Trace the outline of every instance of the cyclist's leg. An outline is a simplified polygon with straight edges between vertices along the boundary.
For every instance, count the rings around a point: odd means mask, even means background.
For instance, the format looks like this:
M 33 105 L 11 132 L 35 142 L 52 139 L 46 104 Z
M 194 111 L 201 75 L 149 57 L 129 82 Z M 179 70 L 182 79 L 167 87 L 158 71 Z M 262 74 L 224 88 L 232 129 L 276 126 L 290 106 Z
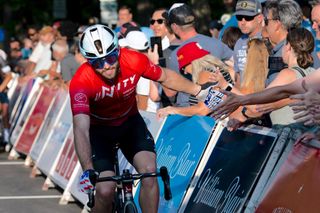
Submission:
M 139 202 L 143 212 L 154 212 L 156 213 L 158 209 L 159 199 L 159 189 L 157 181 L 157 178 L 145 178 L 141 180 L 141 186 L 140 191 Z M 134 157 L 133 164 L 136 169 L 139 173 L 151 172 L 155 172 L 156 170 L 156 154 L 152 152 L 146 151 L 139 151 Z
M 114 146 L 114 142 L 113 138 L 116 138 L 117 134 L 117 128 L 112 127 L 100 126 L 96 125 L 90 127 L 90 140 L 92 147 L 92 152 L 93 156 L 92 157 L 94 169 L 100 173 L 100 177 L 109 176 L 114 176 L 114 154 L 113 150 Z M 95 205 L 93 209 L 93 213 L 99 213 L 112 212 L 112 207 L 114 199 L 114 195 L 116 183 L 112 182 L 100 182 L 96 184 L 96 188 Z
M 95 205 L 92 212 L 96 213 L 100 213 L 112 212 L 113 206 L 114 195 L 116 184 L 115 182 L 100 182 L 96 184 L 96 186 Z M 116 174 L 112 171 L 105 171 L 100 173 L 100 177 L 112 176 Z
M 136 115 L 131 117 L 130 118 L 127 123 L 128 127 L 121 141 L 120 147 L 121 147 L 123 153 L 131 164 L 132 164 L 139 173 L 150 172 L 156 172 L 156 160 L 155 147 L 153 138 L 151 134 L 148 130 L 144 121 L 140 114 Z M 157 180 L 157 178 L 146 178 L 141 181 L 142 183 L 140 193 L 139 201 L 143 212 L 157 212 L 159 200 L 159 190 Z

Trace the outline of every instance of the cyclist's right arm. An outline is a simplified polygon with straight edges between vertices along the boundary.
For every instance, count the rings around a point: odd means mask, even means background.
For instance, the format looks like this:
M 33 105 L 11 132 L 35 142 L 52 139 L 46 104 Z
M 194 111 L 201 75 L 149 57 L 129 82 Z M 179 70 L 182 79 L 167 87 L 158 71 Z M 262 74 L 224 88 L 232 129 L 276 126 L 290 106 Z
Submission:
M 93 169 L 92 159 L 91 158 L 92 155 L 91 151 L 91 147 L 89 135 L 90 119 L 89 115 L 80 113 L 82 114 L 77 114 L 73 116 L 73 117 L 74 139 L 76 152 L 83 170 L 84 171 L 89 169 Z

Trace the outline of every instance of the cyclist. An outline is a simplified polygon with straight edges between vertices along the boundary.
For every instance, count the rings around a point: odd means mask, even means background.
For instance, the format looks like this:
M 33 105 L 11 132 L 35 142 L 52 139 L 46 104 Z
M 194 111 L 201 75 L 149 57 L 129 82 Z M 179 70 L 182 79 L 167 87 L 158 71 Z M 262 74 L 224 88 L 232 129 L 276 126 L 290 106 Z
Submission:
M 162 68 L 154 64 L 144 55 L 136 51 L 118 47 L 118 41 L 115 32 L 103 25 L 94 25 L 87 28 L 81 37 L 79 45 L 81 53 L 88 61 L 80 66 L 70 83 L 70 93 L 73 118 L 74 137 L 76 150 L 80 163 L 84 172 L 80 179 L 80 187 L 82 191 L 87 193 L 94 188 L 93 181 L 97 174 L 101 177 L 114 175 L 114 159 L 113 148 L 115 143 L 120 143 L 120 148 L 128 160 L 139 173 L 150 172 L 156 172 L 156 158 L 154 141 L 138 111 L 135 97 L 137 82 L 141 76 L 161 83 L 166 87 L 192 94 L 202 98 L 208 90 L 201 90 L 200 86 L 192 83 L 169 69 Z M 143 212 L 157 212 L 159 196 L 159 191 L 156 178 L 147 178 L 142 180 L 141 190 L 139 200 Z M 96 202 L 93 212 L 106 212 L 111 211 L 115 187 L 115 182 L 99 182 L 96 186 Z

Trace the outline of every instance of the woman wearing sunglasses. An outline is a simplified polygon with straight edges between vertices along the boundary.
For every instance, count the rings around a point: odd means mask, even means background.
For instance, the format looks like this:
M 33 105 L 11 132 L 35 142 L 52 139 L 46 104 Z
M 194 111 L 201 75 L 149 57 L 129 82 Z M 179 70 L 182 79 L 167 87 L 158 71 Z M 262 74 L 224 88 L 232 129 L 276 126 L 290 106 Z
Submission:
M 136 86 L 140 76 L 159 82 L 169 88 L 199 96 L 203 96 L 207 91 L 201 89 L 201 87 L 185 79 L 173 71 L 155 65 L 143 54 L 133 50 L 118 47 L 118 40 L 114 31 L 103 25 L 94 25 L 87 28 L 80 39 L 79 45 L 81 53 L 88 61 L 80 66 L 70 83 L 70 95 L 73 118 L 74 139 L 77 154 L 81 165 L 84 172 L 80 179 L 80 189 L 88 194 L 93 187 L 94 177 L 111 176 L 115 175 L 113 162 L 114 158 L 113 149 L 115 143 L 119 143 L 120 148 L 127 159 L 139 173 L 144 172 L 156 172 L 156 158 L 154 141 L 137 109 L 136 96 Z M 142 180 L 140 199 L 143 212 L 157 212 L 159 197 L 159 190 L 156 178 L 147 178 Z M 93 212 L 107 212 L 112 210 L 112 203 L 114 196 L 115 183 L 107 182 L 96 183 L 96 204 Z

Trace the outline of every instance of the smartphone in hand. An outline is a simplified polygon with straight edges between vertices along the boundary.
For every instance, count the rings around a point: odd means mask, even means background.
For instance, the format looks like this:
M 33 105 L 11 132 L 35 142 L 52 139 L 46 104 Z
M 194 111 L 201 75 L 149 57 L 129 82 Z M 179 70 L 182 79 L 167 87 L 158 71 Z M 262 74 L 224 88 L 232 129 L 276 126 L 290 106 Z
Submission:
M 153 52 L 154 50 L 154 45 L 157 44 L 158 48 L 158 52 L 159 58 L 162 58 L 163 56 L 162 45 L 161 41 L 161 37 L 159 36 L 152 36 L 154 37 L 150 37 L 151 49 Z

